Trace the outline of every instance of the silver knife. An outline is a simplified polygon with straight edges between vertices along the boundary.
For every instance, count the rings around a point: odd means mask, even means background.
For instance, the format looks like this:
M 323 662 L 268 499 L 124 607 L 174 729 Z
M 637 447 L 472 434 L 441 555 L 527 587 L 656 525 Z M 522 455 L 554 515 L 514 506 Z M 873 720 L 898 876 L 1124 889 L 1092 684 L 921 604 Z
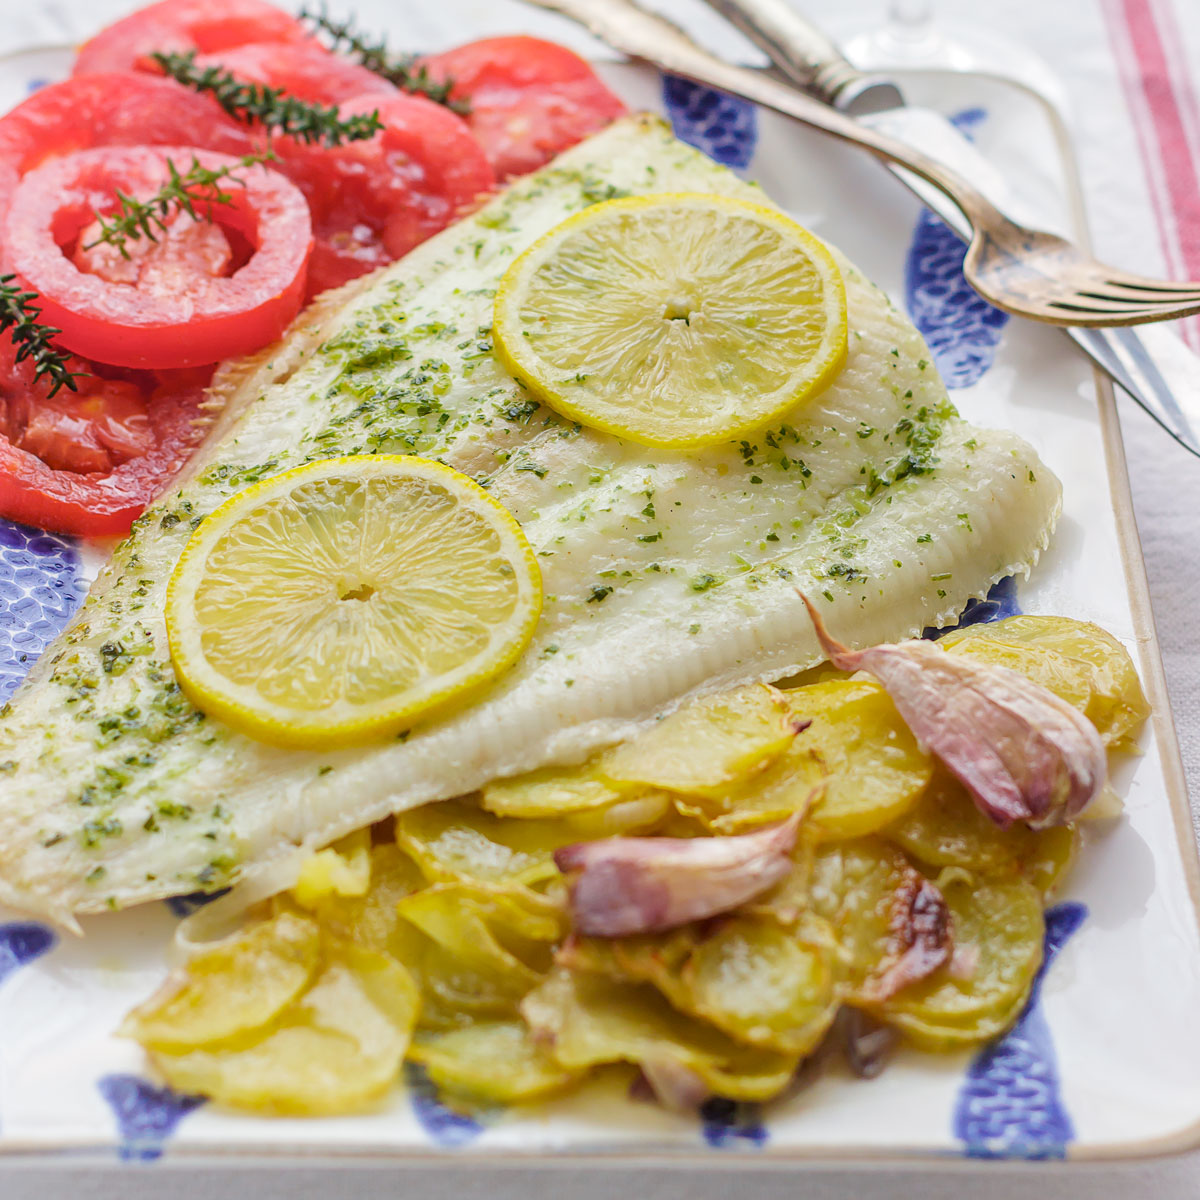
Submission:
M 945 163 L 985 193 L 1005 214 L 1021 220 L 1029 219 L 995 168 L 944 116 L 931 110 L 908 106 L 898 86 L 878 74 L 865 75 L 846 60 L 834 43 L 797 12 L 788 0 L 705 0 L 763 50 L 782 73 L 817 98 Z M 1187 450 L 1200 457 L 1200 357 L 1166 326 L 1154 325 L 1135 328 L 1063 328 L 1064 333 Z M 900 166 L 882 164 L 965 241 L 969 239 L 970 228 L 957 206 L 941 191 Z

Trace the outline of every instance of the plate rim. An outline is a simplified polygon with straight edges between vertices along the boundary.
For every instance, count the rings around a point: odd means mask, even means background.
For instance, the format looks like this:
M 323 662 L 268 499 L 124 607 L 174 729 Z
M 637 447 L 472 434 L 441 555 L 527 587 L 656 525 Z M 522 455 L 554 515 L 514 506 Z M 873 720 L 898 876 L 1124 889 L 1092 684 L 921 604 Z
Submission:
M 1099 427 L 1105 455 L 1105 477 L 1111 502 L 1143 685 L 1152 709 L 1149 722 L 1157 747 L 1192 919 L 1200 932 L 1200 860 L 1182 755 L 1155 621 L 1113 381 L 1098 368 L 1093 368 Z M 562 1169 L 566 1165 L 595 1168 L 641 1161 L 671 1173 L 697 1169 L 696 1152 L 705 1147 L 661 1145 L 538 1149 L 423 1146 L 406 1148 L 384 1143 L 322 1144 L 316 1150 L 298 1142 L 258 1141 L 222 1146 L 170 1141 L 163 1156 L 171 1165 L 247 1165 L 255 1159 L 297 1164 L 375 1164 L 418 1169 L 441 1166 Z M 961 1151 L 864 1143 L 860 1145 L 775 1147 L 751 1154 L 703 1154 L 704 1168 L 767 1170 L 843 1166 L 874 1170 L 882 1166 L 969 1168 L 980 1161 Z M 1063 180 L 1071 233 L 1086 252 L 1092 245 L 1077 151 L 1062 115 L 1044 95 L 1018 81 L 990 74 L 926 68 L 891 72 L 901 81 L 909 77 L 960 78 L 974 74 L 1035 100 L 1053 133 Z M 1064 1160 L 1075 1163 L 1144 1162 L 1200 1150 L 1200 1111 L 1191 1123 L 1159 1136 L 1119 1142 L 1067 1143 Z M 0 1172 L 10 1165 L 107 1159 L 113 1151 L 112 1140 L 86 1139 L 57 1143 L 28 1138 L 0 1139 Z M 73 42 L 45 42 L 0 54 L 0 73 L 38 55 L 74 53 Z M 619 57 L 590 59 L 600 71 L 664 71 Z M 1034 1165 L 1026 1158 L 988 1159 L 986 1170 L 1027 1169 Z

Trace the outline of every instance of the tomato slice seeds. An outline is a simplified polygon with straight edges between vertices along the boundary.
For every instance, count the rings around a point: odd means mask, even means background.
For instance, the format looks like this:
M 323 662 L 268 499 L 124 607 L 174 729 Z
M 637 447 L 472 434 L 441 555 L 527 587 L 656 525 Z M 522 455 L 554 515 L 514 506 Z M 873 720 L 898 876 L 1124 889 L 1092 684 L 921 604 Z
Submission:
M 260 166 L 238 167 L 238 159 L 183 147 L 101 147 L 58 158 L 27 174 L 15 191 L 4 232 L 7 255 L 22 281 L 39 295 L 44 321 L 61 329 L 58 342 L 73 353 L 108 363 L 143 368 L 176 368 L 210 363 L 254 351 L 278 337 L 301 308 L 312 241 L 309 210 L 300 191 L 280 174 Z M 128 283 L 80 269 L 96 263 L 95 256 L 72 254 L 69 249 L 95 229 L 95 215 L 116 208 L 115 195 L 151 196 L 168 180 L 170 163 L 184 173 L 193 160 L 209 170 L 237 167 L 238 181 L 221 184 L 228 202 L 194 205 L 203 217 L 233 231 L 253 247 L 249 260 L 228 275 L 212 272 L 221 259 L 196 241 L 197 224 L 177 220 L 157 235 L 158 248 L 139 246 L 140 262 L 131 259 Z M 192 234 L 191 245 L 170 252 L 176 229 Z

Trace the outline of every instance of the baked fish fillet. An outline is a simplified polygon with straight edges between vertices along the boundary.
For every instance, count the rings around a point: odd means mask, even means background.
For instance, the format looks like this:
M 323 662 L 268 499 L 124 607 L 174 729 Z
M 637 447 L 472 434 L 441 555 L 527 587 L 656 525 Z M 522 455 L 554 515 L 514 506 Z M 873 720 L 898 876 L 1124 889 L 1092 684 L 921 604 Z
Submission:
M 300 854 L 394 811 L 471 790 L 491 778 L 588 755 L 698 691 L 788 675 L 822 659 L 794 586 L 823 598 L 830 627 L 857 644 L 897 639 L 950 619 L 998 578 L 1029 569 L 1046 543 L 1060 505 L 1060 484 L 1017 436 L 970 427 L 955 414 L 920 335 L 877 289 L 844 260 L 851 333 L 847 366 L 818 399 L 747 440 L 695 453 L 648 449 L 565 422 L 532 401 L 496 363 L 489 336 L 494 287 L 515 255 L 565 217 L 595 201 L 634 192 L 699 191 L 763 199 L 759 192 L 675 139 L 658 119 L 633 116 L 591 138 L 387 269 L 316 304 L 275 348 L 224 371 L 215 389 L 225 408 L 176 488 L 146 513 L 115 552 L 72 624 L 46 652 L 4 712 L 0 740 L 0 901 L 71 926 L 73 915 L 244 881 L 255 891 L 287 885 Z M 386 743 L 335 752 L 299 752 L 258 744 L 196 710 L 179 691 L 166 648 L 162 603 L 167 580 L 189 534 L 202 517 L 249 482 L 313 459 L 369 451 L 433 456 L 475 477 L 517 516 L 540 557 L 547 600 L 536 638 L 515 667 L 469 708 Z

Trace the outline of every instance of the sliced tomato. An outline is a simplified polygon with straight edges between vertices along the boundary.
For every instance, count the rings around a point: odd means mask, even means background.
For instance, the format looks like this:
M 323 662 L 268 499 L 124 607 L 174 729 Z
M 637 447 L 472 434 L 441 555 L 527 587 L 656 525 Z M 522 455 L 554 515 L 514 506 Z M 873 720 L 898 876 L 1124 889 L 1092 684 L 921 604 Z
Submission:
M 0 119 L 0 230 L 20 177 L 47 160 L 79 150 L 108 145 L 155 145 L 196 146 L 237 157 L 250 153 L 256 144 L 251 130 L 228 117 L 212 99 L 189 91 L 168 80 L 146 75 L 108 74 L 72 79 L 41 88 Z
M 195 159 L 210 170 L 238 164 L 234 158 L 184 147 L 101 147 L 54 159 L 26 175 L 14 193 L 4 233 L 5 248 L 14 269 L 26 285 L 39 294 L 43 321 L 62 330 L 57 340 L 64 348 L 90 359 L 139 368 L 182 367 L 210 363 L 256 350 L 278 337 L 301 308 L 313 235 L 304 195 L 282 175 L 261 167 L 237 167 L 242 184 L 224 184 L 229 203 L 197 206 L 197 212 L 221 226 L 224 248 L 205 233 L 205 228 L 174 214 L 157 242 L 135 241 L 136 255 L 129 264 L 80 249 L 95 235 L 96 213 L 109 214 L 117 208 L 116 194 L 151 196 L 166 182 L 171 161 L 183 173 Z M 248 244 L 249 254 L 242 266 L 234 263 L 235 247 Z
M 397 92 L 390 96 L 365 95 L 338 106 L 343 116 L 377 110 L 385 129 L 370 140 L 325 149 L 282 138 L 276 142 L 280 169 L 299 186 L 310 204 L 316 241 L 309 271 L 309 296 L 336 286 L 396 259 L 450 223 L 494 186 L 494 177 L 485 157 L 461 117 L 424 97 Z
M 147 56 L 155 51 L 180 53 L 192 50 L 204 55 L 255 42 L 301 43 L 313 39 L 300 21 L 265 0 L 160 0 L 108 26 L 81 47 L 73 69 L 75 75 L 115 71 L 158 70 Z
M 91 373 L 77 380 L 78 392 L 61 391 L 49 399 L 45 381 L 35 381 L 33 364 L 27 359 L 17 364 L 11 340 L 0 339 L 0 516 L 57 532 L 85 536 L 121 535 L 175 474 L 204 435 L 202 403 L 212 368 L 167 372 L 115 372 L 84 361 L 72 360 L 72 370 Z
M 473 134 L 479 140 L 499 181 L 533 171 L 565 149 L 627 112 L 623 103 L 601 82 L 587 61 L 560 45 L 527 36 L 485 38 L 421 60 L 435 80 L 453 80 L 452 99 L 466 99 L 471 106 L 467 119 Z
M 302 43 L 261 42 L 248 44 L 197 57 L 197 68 L 220 66 L 241 80 L 282 89 L 289 94 L 306 101 L 328 105 L 335 104 L 366 94 L 395 94 L 398 90 L 381 76 L 346 58 L 334 54 L 314 42 Z

